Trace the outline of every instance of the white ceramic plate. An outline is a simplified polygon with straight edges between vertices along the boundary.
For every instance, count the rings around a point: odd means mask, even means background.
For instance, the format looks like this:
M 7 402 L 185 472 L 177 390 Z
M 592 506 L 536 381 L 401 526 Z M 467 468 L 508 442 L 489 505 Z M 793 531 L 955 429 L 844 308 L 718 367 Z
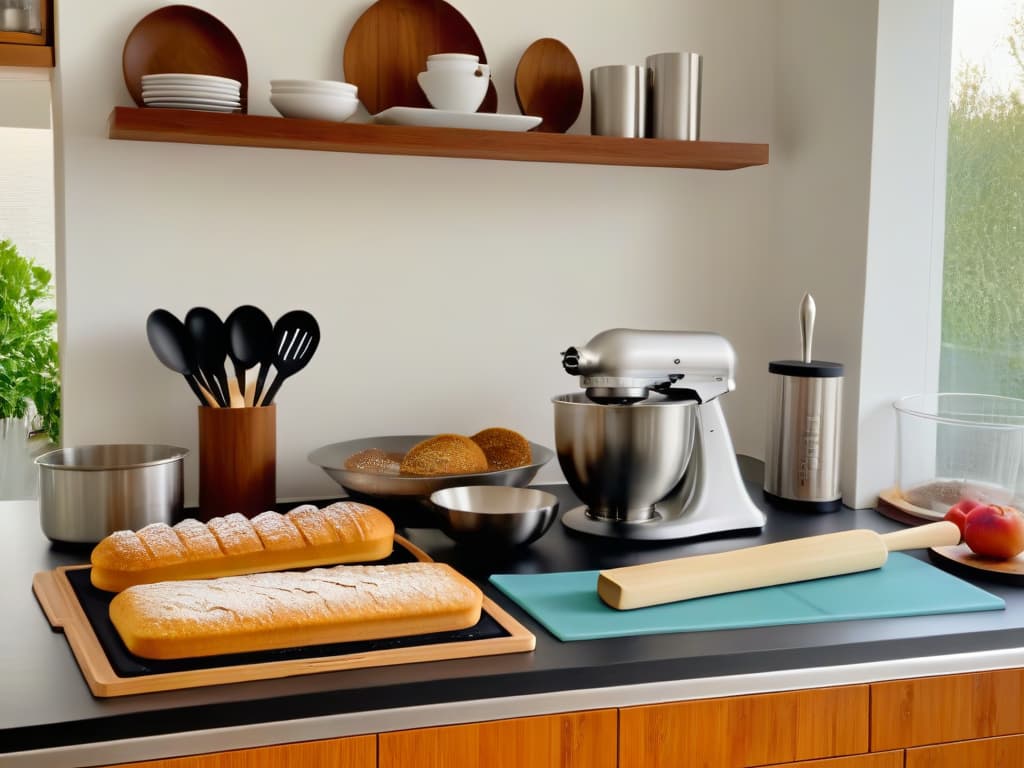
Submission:
M 527 131 L 541 123 L 542 117 L 505 114 L 456 112 L 433 109 L 396 106 L 382 111 L 373 117 L 375 123 L 385 125 L 396 125 L 461 128 L 501 131 Z
M 237 97 L 240 93 L 240 89 L 233 86 L 205 85 L 195 85 L 187 84 L 181 85 L 160 82 L 156 83 L 148 83 L 142 86 L 142 92 L 166 90 L 185 91 L 197 94 L 209 93 L 220 94 L 228 94 Z
M 240 112 L 240 107 L 236 106 L 201 105 L 185 102 L 147 102 L 146 107 L 150 108 L 173 109 L 180 109 L 215 112 L 225 113 Z
M 179 97 L 145 96 L 144 101 L 148 105 L 167 102 L 186 103 L 198 106 L 203 106 L 240 107 L 239 100 L 187 97 Z
M 198 91 L 186 89 L 160 88 L 154 88 L 152 89 L 143 89 L 142 94 L 144 99 L 161 98 L 169 98 L 174 99 L 178 98 L 191 99 L 210 99 L 236 102 L 240 101 L 240 93 L 209 91 Z
M 204 84 L 208 85 L 215 84 L 223 86 L 230 86 L 241 89 L 241 82 L 230 78 L 210 75 L 179 73 L 161 73 L 155 74 L 143 75 L 141 79 L 144 85 L 152 83 L 197 85 Z

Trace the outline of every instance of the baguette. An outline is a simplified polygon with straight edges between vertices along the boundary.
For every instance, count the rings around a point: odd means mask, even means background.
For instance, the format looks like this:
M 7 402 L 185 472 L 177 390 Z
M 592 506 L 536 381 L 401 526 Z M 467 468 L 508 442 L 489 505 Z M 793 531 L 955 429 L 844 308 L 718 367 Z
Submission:
M 414 563 L 378 566 L 343 566 L 299 572 L 264 573 L 199 581 L 164 582 L 130 587 L 113 598 L 110 607 L 110 618 L 131 654 L 150 659 L 175 659 L 268 650 L 457 630 L 475 625 L 480 617 L 483 596 L 479 588 L 444 563 Z
M 268 511 L 249 519 L 237 513 L 211 519 L 205 524 L 189 518 L 171 527 L 159 522 L 136 531 L 117 531 L 99 542 L 92 552 L 91 582 L 99 589 L 118 592 L 137 584 L 207 578 L 344 563 L 374 561 L 388 556 L 393 548 L 394 527 L 390 518 L 374 507 L 353 502 L 339 502 L 322 509 L 305 504 L 284 514 Z

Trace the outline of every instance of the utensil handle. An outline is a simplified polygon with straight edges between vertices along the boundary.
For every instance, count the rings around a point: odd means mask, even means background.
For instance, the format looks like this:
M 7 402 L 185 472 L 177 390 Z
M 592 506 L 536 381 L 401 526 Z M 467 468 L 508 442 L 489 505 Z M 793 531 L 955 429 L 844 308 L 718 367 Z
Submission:
M 184 378 L 200 402 L 204 406 L 208 404 L 206 396 L 204 397 L 203 391 L 193 376 L 186 375 Z
M 960 540 L 960 531 L 957 525 L 947 520 L 918 526 L 881 535 L 882 542 L 890 552 L 911 549 L 956 545 Z
M 240 363 L 235 361 L 234 368 L 238 392 L 242 395 L 244 405 L 244 394 L 246 390 L 246 368 Z
M 812 343 L 816 311 L 816 307 L 813 298 L 809 293 L 805 293 L 800 306 L 800 325 L 801 339 L 802 361 L 809 364 L 812 360 Z
M 253 395 L 253 405 L 256 406 L 260 405 L 260 400 L 269 370 L 269 364 L 265 361 L 260 363 Z
M 262 405 L 266 406 L 272 404 L 276 395 L 279 390 L 282 383 L 287 377 L 279 374 L 274 379 L 263 398 Z
M 221 407 L 218 401 L 211 393 L 207 387 L 197 381 L 198 390 L 204 402 L 204 405 L 211 407 L 217 408 Z

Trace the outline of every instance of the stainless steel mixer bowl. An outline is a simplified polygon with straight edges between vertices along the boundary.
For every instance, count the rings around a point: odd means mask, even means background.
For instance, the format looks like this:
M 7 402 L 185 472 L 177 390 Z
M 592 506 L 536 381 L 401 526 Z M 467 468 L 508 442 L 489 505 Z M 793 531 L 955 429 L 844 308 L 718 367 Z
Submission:
M 638 522 L 658 516 L 653 505 L 665 497 L 680 483 L 690 460 L 695 438 L 697 402 L 670 400 L 659 396 L 631 405 L 613 405 L 592 403 L 582 392 L 553 397 L 557 458 L 568 483 L 576 495 L 587 505 L 589 515 L 598 519 Z
M 555 495 L 537 489 L 490 485 L 451 487 L 439 490 L 430 495 L 430 502 L 440 517 L 442 530 L 456 542 L 498 548 L 509 548 L 528 545 L 542 536 L 556 519 L 559 503 Z

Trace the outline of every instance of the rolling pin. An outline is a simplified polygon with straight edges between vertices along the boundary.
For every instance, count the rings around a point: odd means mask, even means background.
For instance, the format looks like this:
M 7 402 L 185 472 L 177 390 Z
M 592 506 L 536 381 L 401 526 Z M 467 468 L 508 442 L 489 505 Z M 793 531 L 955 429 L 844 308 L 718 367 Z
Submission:
M 858 529 L 779 542 L 727 552 L 688 557 L 600 571 L 598 582 L 598 594 L 605 603 L 616 609 L 625 610 L 713 595 L 875 569 L 883 566 L 890 551 L 959 544 L 961 531 L 954 523 L 943 521 L 883 534 L 868 529 Z

